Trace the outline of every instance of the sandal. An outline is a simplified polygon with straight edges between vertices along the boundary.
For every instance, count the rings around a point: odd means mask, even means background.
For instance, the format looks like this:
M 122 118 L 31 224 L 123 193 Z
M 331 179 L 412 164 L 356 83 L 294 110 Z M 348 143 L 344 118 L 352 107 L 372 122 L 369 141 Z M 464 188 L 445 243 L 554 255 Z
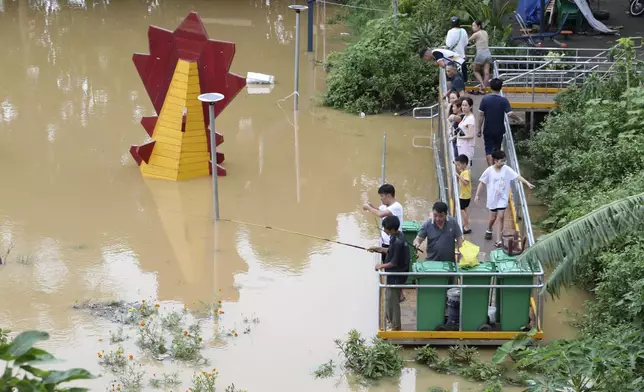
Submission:
M 472 233 L 472 231 L 469 227 L 468 229 L 464 229 L 463 232 L 463 234 L 468 234 Z
M 502 241 L 499 241 L 495 243 L 495 247 L 497 248 L 501 248 L 503 245 Z

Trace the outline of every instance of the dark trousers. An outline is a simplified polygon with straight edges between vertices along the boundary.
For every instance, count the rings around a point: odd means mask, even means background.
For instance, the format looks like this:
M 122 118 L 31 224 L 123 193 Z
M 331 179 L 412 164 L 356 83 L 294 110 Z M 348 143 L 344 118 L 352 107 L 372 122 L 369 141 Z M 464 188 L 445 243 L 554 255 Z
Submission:
M 464 83 L 467 83 L 468 79 L 468 69 L 467 60 L 465 60 L 461 65 L 461 72 L 463 77 Z

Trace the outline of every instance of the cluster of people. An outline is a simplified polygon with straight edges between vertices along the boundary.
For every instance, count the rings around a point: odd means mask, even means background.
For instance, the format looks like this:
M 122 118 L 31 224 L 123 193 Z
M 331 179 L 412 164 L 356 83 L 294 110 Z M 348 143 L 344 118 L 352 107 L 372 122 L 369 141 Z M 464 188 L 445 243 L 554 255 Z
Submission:
M 425 260 L 456 262 L 460 259 L 460 249 L 463 242 L 463 235 L 472 233 L 468 211 L 472 196 L 472 182 L 470 170 L 474 158 L 476 139 L 483 138 L 487 167 L 480 176 L 474 197 L 474 203 L 479 204 L 481 192 L 486 188 L 486 207 L 489 211 L 488 226 L 484 234 L 484 240 L 494 240 L 495 247 L 501 247 L 505 212 L 509 204 L 511 182 L 518 179 L 532 190 L 533 185 L 506 164 L 506 156 L 501 147 L 505 131 L 505 116 L 516 118 L 507 99 L 500 95 L 503 85 L 502 80 L 494 78 L 488 82 L 492 93 L 483 97 L 478 109 L 478 121 L 474 111 L 473 99 L 452 90 L 449 95 L 448 122 L 453 125 L 449 133 L 453 146 L 459 185 L 459 199 L 462 217 L 462 228 L 454 217 L 449 216 L 447 203 L 438 202 L 433 205 L 431 218 L 424 222 L 413 244 L 408 244 L 401 230 L 404 210 L 402 204 L 396 200 L 394 185 L 384 184 L 378 190 L 381 204 L 377 207 L 368 202 L 363 205 L 363 209 L 382 219 L 381 245 L 368 250 L 382 254 L 381 262 L 375 268 L 389 272 L 408 272 L 412 246 L 416 252 L 420 252 L 421 244 L 426 241 Z M 401 330 L 400 303 L 405 299 L 400 286 L 386 289 L 386 317 L 392 330 Z M 402 286 L 407 282 L 407 275 L 387 275 L 387 285 Z
M 445 47 L 436 49 L 422 48 L 419 53 L 422 58 L 428 61 L 435 61 L 438 66 L 446 68 L 448 81 L 452 90 L 460 92 L 464 91 L 468 78 L 468 65 L 466 51 L 468 44 L 473 44 L 476 48 L 476 54 L 474 58 L 474 73 L 476 80 L 480 83 L 479 94 L 485 94 L 488 80 L 490 80 L 490 73 L 491 67 L 494 62 L 489 46 L 489 37 L 487 32 L 483 28 L 483 23 L 479 20 L 472 22 L 472 35 L 469 37 L 467 31 L 462 27 L 458 17 L 452 17 L 450 22 L 452 26 L 447 33 L 445 41 Z
M 381 245 L 377 247 L 372 247 L 368 250 L 381 254 L 381 262 L 375 266 L 376 270 L 384 270 L 388 272 L 409 272 L 411 246 L 417 252 L 421 252 L 421 244 L 426 240 L 425 260 L 456 262 L 459 255 L 459 250 L 463 242 L 463 234 L 460 226 L 454 217 L 449 216 L 447 203 L 437 202 L 433 205 L 431 218 L 424 222 L 412 244 L 407 242 L 401 230 L 404 210 L 402 204 L 396 200 L 394 186 L 390 184 L 384 184 L 378 188 L 381 203 L 379 208 L 368 202 L 363 203 L 363 209 L 380 218 L 382 222 L 381 239 Z M 401 287 L 396 288 L 387 288 L 385 301 L 386 305 L 386 318 L 389 322 L 392 330 L 401 330 L 401 320 L 400 305 L 405 299 Z M 407 282 L 407 275 L 388 275 L 386 284 L 402 286 Z

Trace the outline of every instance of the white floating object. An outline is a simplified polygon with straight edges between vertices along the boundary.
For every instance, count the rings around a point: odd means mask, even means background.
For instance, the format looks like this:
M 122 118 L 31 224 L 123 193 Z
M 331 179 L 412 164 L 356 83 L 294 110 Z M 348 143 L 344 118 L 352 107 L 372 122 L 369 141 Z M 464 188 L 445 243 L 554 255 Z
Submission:
M 247 90 L 248 94 L 252 95 L 263 94 L 270 94 L 274 86 L 273 84 L 262 84 L 264 85 L 256 84 L 248 84 L 247 82 Z
M 274 77 L 275 76 L 258 73 L 252 72 L 248 72 L 247 74 L 247 78 L 246 80 L 247 84 L 274 84 Z

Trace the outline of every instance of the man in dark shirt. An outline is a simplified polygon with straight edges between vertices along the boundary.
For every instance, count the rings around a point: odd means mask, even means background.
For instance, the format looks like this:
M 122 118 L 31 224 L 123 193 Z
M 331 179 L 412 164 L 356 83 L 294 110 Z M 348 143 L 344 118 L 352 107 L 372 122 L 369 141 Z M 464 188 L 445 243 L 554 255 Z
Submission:
M 384 264 L 377 264 L 375 268 L 379 270 L 383 269 L 387 272 L 409 272 L 410 253 L 409 246 L 403 234 L 400 230 L 401 223 L 398 217 L 391 215 L 384 218 L 382 222 L 383 231 L 390 236 L 390 243 L 388 248 L 378 247 L 370 247 L 368 251 L 386 254 Z M 392 330 L 397 331 L 401 330 L 401 313 L 400 308 L 401 288 L 386 288 L 386 317 L 390 325 Z M 407 276 L 399 276 L 389 275 L 387 278 L 387 285 L 402 285 L 407 281 Z
M 448 84 L 448 90 L 456 92 L 460 95 L 464 92 L 465 88 L 465 83 L 461 74 L 457 71 L 456 67 L 452 65 L 448 65 L 446 68 L 446 77 Z
M 461 228 L 455 219 L 447 215 L 448 211 L 448 206 L 443 202 L 436 202 L 433 207 L 433 215 L 431 219 L 424 222 L 417 236 L 413 242 L 414 248 L 420 248 L 422 242 L 427 238 L 427 248 L 425 261 L 449 261 L 456 262 L 456 255 L 463 242 L 463 236 Z
M 479 106 L 479 112 L 478 137 L 483 136 L 487 163 L 490 167 L 493 163 L 491 156 L 492 152 L 500 150 L 505 132 L 505 114 L 517 120 L 518 116 L 512 112 L 511 106 L 508 100 L 500 94 L 503 84 L 501 79 L 495 78 L 490 81 L 490 87 L 493 91 L 493 94 L 483 97 Z

